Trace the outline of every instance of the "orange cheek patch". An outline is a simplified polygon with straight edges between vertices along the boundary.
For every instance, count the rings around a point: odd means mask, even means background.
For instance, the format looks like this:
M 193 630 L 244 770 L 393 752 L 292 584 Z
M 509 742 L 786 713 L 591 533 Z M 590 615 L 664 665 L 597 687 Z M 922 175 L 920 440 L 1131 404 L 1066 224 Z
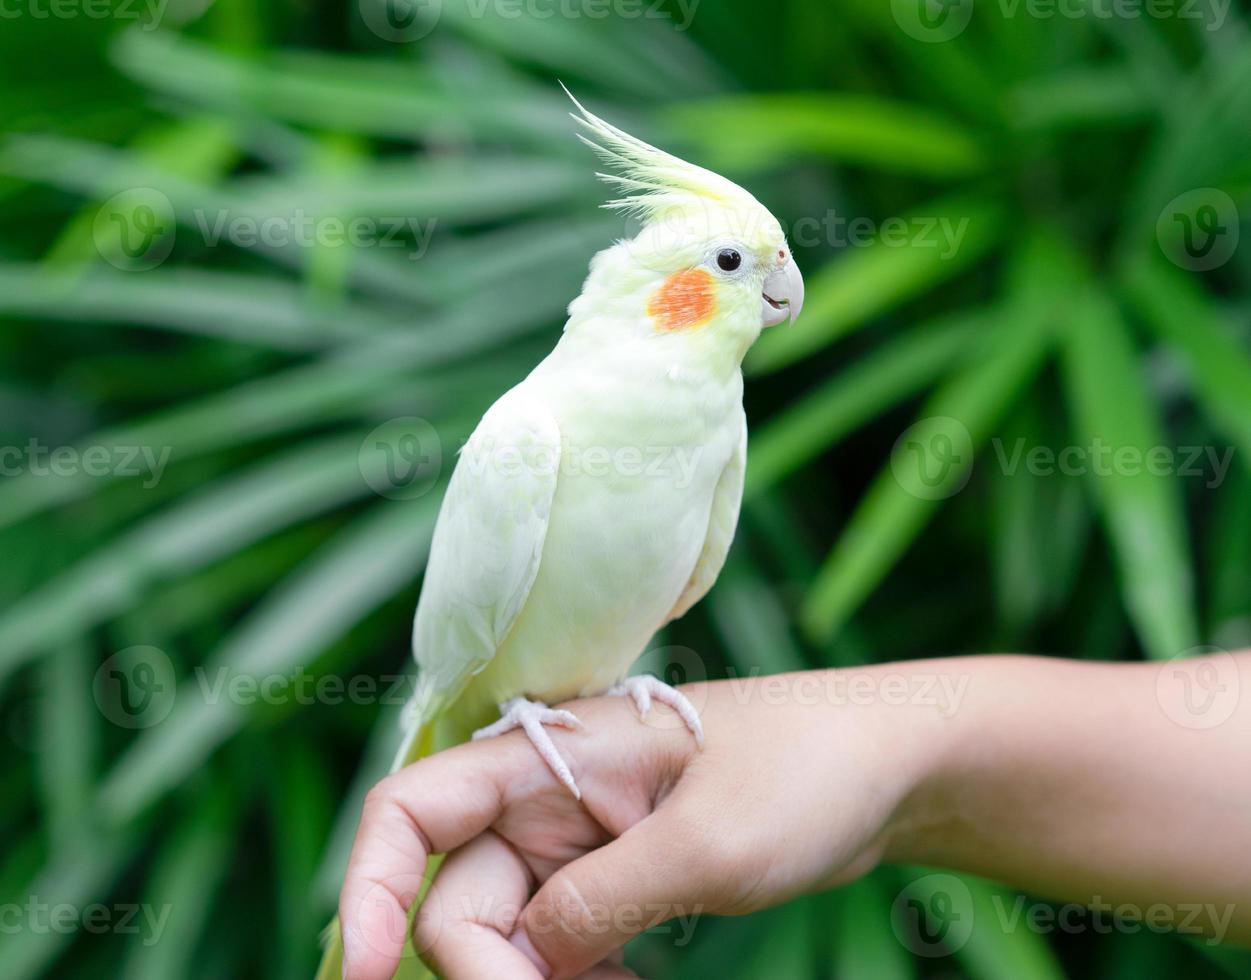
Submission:
M 706 269 L 695 268 L 681 271 L 670 275 L 648 301 L 647 314 L 655 319 L 661 329 L 673 331 L 688 329 L 699 325 L 710 319 L 715 311 L 712 276 Z

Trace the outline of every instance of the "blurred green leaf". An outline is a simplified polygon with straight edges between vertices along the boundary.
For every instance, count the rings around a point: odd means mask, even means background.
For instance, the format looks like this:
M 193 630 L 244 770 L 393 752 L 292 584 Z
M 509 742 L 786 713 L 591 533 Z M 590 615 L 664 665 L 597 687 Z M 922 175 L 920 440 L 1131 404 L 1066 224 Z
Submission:
M 128 943 L 129 949 L 121 975 L 124 980 L 152 980 L 191 975 L 212 905 L 231 869 L 230 857 L 236 821 L 228 788 L 221 783 L 206 796 L 196 798 L 196 805 L 173 832 L 155 860 L 143 906 L 148 921 Z
M 993 318 L 984 313 L 970 313 L 921 327 L 868 356 L 791 405 L 785 411 L 752 430 L 744 495 L 748 500 L 831 447 L 842 438 L 899 401 L 910 396 L 947 370 L 958 355 L 972 346 Z
M 104 547 L 0 613 L 0 682 L 24 662 L 73 635 L 86 630 L 142 600 L 145 590 L 156 582 L 193 571 L 301 519 L 333 508 L 369 492 L 358 464 L 359 438 L 334 438 L 319 443 L 307 444 L 216 484 L 147 521 Z
M 805 598 L 800 614 L 804 629 L 816 642 L 828 641 L 862 603 L 907 548 L 943 500 L 961 489 L 974 461 L 953 444 L 953 456 L 937 460 L 940 464 L 940 485 L 905 488 L 893 463 L 878 475 L 855 510 Z M 1053 334 L 1052 285 L 1035 281 L 1058 272 L 1054 262 L 1046 262 L 1049 253 L 1034 245 L 1019 263 L 1031 270 L 1025 286 L 1031 292 L 1005 304 L 998 326 L 984 337 L 978 357 L 971 360 L 929 398 L 920 414 L 920 426 L 935 420 L 962 436 L 973 452 L 988 438 L 994 426 L 1040 368 Z M 931 439 L 952 438 L 952 432 L 930 432 Z M 912 462 L 897 448 L 899 466 Z M 935 451 L 933 441 L 924 452 Z M 922 458 L 917 466 L 931 462 Z
M 1193 394 L 1215 424 L 1239 444 L 1244 465 L 1251 465 L 1251 357 L 1244 338 L 1240 339 L 1196 280 L 1161 259 L 1132 263 L 1125 275 L 1125 291 L 1144 321 L 1154 329 L 1168 346 L 1182 357 Z
M 1177 195 L 1200 188 L 1219 187 L 1235 168 L 1244 164 L 1251 147 L 1251 44 L 1244 36 L 1235 49 L 1235 57 L 1210 63 L 1179 86 L 1167 90 L 1168 110 L 1164 125 L 1138 171 L 1123 228 L 1122 252 L 1133 257 L 1151 246 L 1151 237 L 1160 213 Z
M 1226 485 L 1221 488 L 1214 519 L 1211 523 L 1207 545 L 1211 599 L 1208 620 L 1208 632 L 1212 642 L 1230 650 L 1251 648 L 1251 474 L 1246 469 L 1235 471 Z
M 89 829 L 89 806 L 96 776 L 96 756 L 100 741 L 100 715 L 90 695 L 95 665 L 88 645 L 76 636 L 63 642 L 42 665 L 40 702 L 40 777 L 46 821 L 53 849 L 59 851 L 69 848 Z
M 528 209 L 561 201 L 578 188 L 592 188 L 586 169 L 570 161 L 497 155 L 456 159 L 428 158 L 379 160 L 362 169 L 349 184 L 318 174 L 244 175 L 221 187 L 210 189 L 129 151 L 52 136 L 11 136 L 0 152 L 0 171 L 95 197 L 107 197 L 139 187 L 165 196 L 187 239 L 204 248 L 223 242 L 256 240 L 259 252 L 297 252 L 304 235 L 329 234 L 324 222 L 345 217 L 378 218 L 377 238 L 381 239 L 392 225 L 404 231 L 422 220 L 437 227 L 525 213 Z M 259 230 L 267 222 L 268 245 Z
M 1153 656 L 1165 659 L 1179 655 L 1199 642 L 1182 503 L 1174 474 L 1156 475 L 1146 466 L 1153 450 L 1172 454 L 1152 410 L 1128 330 L 1109 299 L 1091 290 L 1076 299 L 1073 317 L 1065 333 L 1063 362 L 1072 406 L 1074 444 L 1092 451 L 1090 485 L 1115 548 L 1126 604 L 1145 647 Z M 1116 459 L 1122 454 L 1138 461 L 1119 465 Z M 1095 450 L 1101 444 L 1107 451 L 1107 460 Z
M 170 718 L 142 734 L 102 781 L 98 807 L 110 821 L 127 822 L 201 766 L 207 755 L 246 723 L 250 706 L 231 697 L 233 678 L 287 677 L 311 666 L 319 654 L 374 608 L 410 583 L 422 567 L 437 510 L 437 496 L 380 505 L 356 521 L 273 591 L 239 626 L 205 666 L 180 685 Z M 380 695 L 390 686 L 380 685 Z
M 533 16 L 517 16 L 517 8 L 473 0 L 444 0 L 433 14 L 439 25 L 447 23 L 480 45 L 562 76 L 566 73 L 598 82 L 612 92 L 662 98 L 674 91 L 697 91 L 710 88 L 719 80 L 719 73 L 701 49 L 689 40 L 686 32 L 697 9 L 693 6 L 670 5 L 650 8 L 650 15 L 631 18 L 628 31 L 594 11 L 578 11 L 570 17 L 556 0 L 533 0 Z M 362 4 L 382 5 L 382 0 L 362 0 Z
M 401 329 L 409 324 L 404 317 L 354 304 L 327 307 L 311 304 L 295 284 L 263 277 L 191 269 L 151 270 L 142 275 L 95 271 L 79 273 L 48 272 L 35 265 L 0 264 L 0 315 L 22 316 L 164 328 L 294 351 L 320 349 L 335 343 L 366 339 L 378 332 Z
M 436 409 L 461 402 L 474 390 L 485 390 L 482 407 L 519 378 L 514 369 L 487 371 L 487 366 L 469 365 L 464 371 L 450 370 L 430 375 L 416 374 L 415 368 L 431 369 L 536 325 L 530 318 L 543 312 L 526 306 L 503 307 L 495 317 L 481 319 L 439 318 L 399 336 L 348 349 L 324 360 L 287 369 L 180 407 L 165 410 L 120 427 L 91 434 L 77 445 L 80 451 L 99 446 L 111 453 L 145 447 L 158 455 L 168 448 L 175 463 L 224 448 L 240 446 L 333 419 L 377 416 L 377 406 L 391 400 L 404 406 L 404 414 L 436 414 Z M 0 529 L 94 492 L 125 475 L 116 466 L 101 474 L 89 473 L 82 467 L 72 471 L 28 470 L 0 482 Z
M 1013 927 L 1013 909 L 1021 900 L 1017 894 L 982 879 L 961 875 L 961 879 L 969 889 L 972 899 L 973 928 L 968 941 L 954 954 L 973 980 L 999 980 L 1005 976 L 1022 980 L 1063 980 L 1065 973 L 1044 937 L 1018 922 Z
M 713 98 L 670 106 L 664 113 L 671 130 L 712 157 L 709 166 L 730 171 L 773 166 L 806 156 L 824 157 L 885 171 L 945 178 L 965 176 L 983 169 L 987 160 L 977 140 L 960 125 L 914 105 L 861 96 L 826 93 L 777 93 Z M 768 134 L 765 138 L 744 139 L 744 133 Z
M 325 762 L 314 745 L 302 738 L 281 739 L 273 747 L 271 763 L 276 777 L 270 787 L 271 833 L 275 855 L 277 894 L 279 976 L 302 980 L 315 972 L 320 928 L 324 925 L 317 903 L 311 900 L 322 843 L 327 832 L 334 804 L 324 773 Z
M 893 219 L 913 243 L 899 248 L 893 236 L 887 243 L 885 222 L 880 226 L 883 233 L 868 246 L 849 249 L 809 278 L 802 318 L 796 326 L 776 328 L 764 334 L 745 361 L 745 370 L 756 375 L 778 370 L 806 357 L 877 316 L 955 276 L 977 262 L 994 245 L 1002 229 L 1003 214 L 999 207 L 981 200 L 961 199 L 937 202 L 906 217 Z
M 1032 624 L 1042 613 L 1058 606 L 1074 588 L 1081 558 L 1090 535 L 1092 520 L 1080 481 L 1059 471 L 1035 474 L 1023 463 L 1026 454 L 1055 444 L 1042 422 L 1036 399 L 1032 399 L 1006 425 L 1002 439 L 997 437 L 992 448 L 1002 471 L 989 481 L 991 494 L 991 523 L 990 546 L 995 574 L 996 598 L 1002 619 L 1009 631 L 1006 643 L 1015 645 L 1021 630 Z
M 770 980 L 782 976 L 790 980 L 818 980 L 815 918 L 817 911 L 815 900 L 809 897 L 794 900 L 784 911 L 773 913 L 773 925 L 745 959 L 735 965 L 735 975 L 751 980 Z
M 834 949 L 833 980 L 858 980 L 869 977 L 879 980 L 910 980 L 917 975 L 912 958 L 894 933 L 890 921 L 891 897 L 881 886 L 879 875 L 871 874 L 840 889 L 837 894 L 837 920 L 830 934 Z
M 749 563 L 732 553 L 716 585 L 706 601 L 710 603 L 712 617 L 726 649 L 736 677 L 750 677 L 802 670 L 807 664 L 792 636 L 785 610 L 774 593 Z
M 1138 123 L 1158 108 L 1132 74 L 1122 67 L 1100 66 L 1095 67 L 1067 68 L 1055 73 L 1022 81 L 1008 94 L 1008 115 L 1013 125 L 1022 129 L 1051 130 L 1093 126 L 1128 125 Z
M 30 980 L 44 974 L 73 941 L 76 929 L 52 928 L 49 920 L 52 905 L 67 907 L 81 919 L 88 907 L 104 898 L 133 853 L 134 841 L 130 834 L 106 834 L 97 832 L 89 837 L 80 837 L 75 847 L 67 851 L 57 853 L 29 885 L 27 893 L 11 897 L 22 910 L 37 907 L 43 911 L 29 911 L 30 916 L 39 915 L 44 927 L 7 930 L 0 938 L 0 959 L 4 964 L 5 980 Z
M 500 89 L 489 99 L 464 99 L 453 88 L 436 86 L 429 69 L 414 61 L 390 61 L 308 51 L 270 51 L 260 55 L 211 45 L 171 32 L 132 31 L 121 32 L 110 53 L 120 70 L 153 90 L 246 118 L 254 114 L 316 128 L 406 139 L 474 132 L 493 137 L 507 134 L 531 140 L 567 135 L 566 101 L 554 84 L 545 103 L 534 90 Z

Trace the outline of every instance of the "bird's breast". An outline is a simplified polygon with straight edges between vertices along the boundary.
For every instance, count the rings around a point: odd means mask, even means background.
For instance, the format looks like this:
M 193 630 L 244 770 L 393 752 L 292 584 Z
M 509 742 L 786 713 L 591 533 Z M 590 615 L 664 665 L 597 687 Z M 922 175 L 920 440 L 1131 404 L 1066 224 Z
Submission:
M 741 404 L 731 393 L 723 399 L 709 397 L 692 385 L 626 406 L 607 400 L 583 406 L 574 416 L 556 407 L 562 438 L 559 476 L 538 575 L 524 609 L 507 641 L 480 681 L 486 697 L 494 702 L 525 693 L 551 702 L 601 691 L 623 676 L 676 604 L 703 549 L 717 483 L 737 446 L 742 423 Z

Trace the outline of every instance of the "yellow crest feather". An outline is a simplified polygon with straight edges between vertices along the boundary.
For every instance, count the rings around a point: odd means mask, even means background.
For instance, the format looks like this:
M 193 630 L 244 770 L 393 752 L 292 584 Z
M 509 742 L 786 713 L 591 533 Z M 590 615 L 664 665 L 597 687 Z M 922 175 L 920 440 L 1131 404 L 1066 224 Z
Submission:
M 578 137 L 619 173 L 596 172 L 597 177 L 628 193 L 605 203 L 604 207 L 638 214 L 646 219 L 673 210 L 687 210 L 712 203 L 730 207 L 761 207 L 754 197 L 733 182 L 713 172 L 690 163 L 634 137 L 587 110 L 562 83 L 562 87 L 578 110 L 570 116 L 593 134 L 594 140 L 578 132 Z

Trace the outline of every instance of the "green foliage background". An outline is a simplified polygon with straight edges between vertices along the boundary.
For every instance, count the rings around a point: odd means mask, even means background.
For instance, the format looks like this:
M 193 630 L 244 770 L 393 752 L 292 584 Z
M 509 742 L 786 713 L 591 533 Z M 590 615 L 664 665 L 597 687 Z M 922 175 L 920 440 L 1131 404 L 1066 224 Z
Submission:
M 0 716 L 5 743 L 0 901 L 168 907 L 162 938 L 22 926 L 0 935 L 4 977 L 301 977 L 310 975 L 362 794 L 386 762 L 397 729 L 390 705 L 208 698 L 194 672 L 380 678 L 405 668 L 409 625 L 439 491 L 405 502 L 376 495 L 357 464 L 364 437 L 387 419 L 418 415 L 436 425 L 447 460 L 485 407 L 550 348 L 593 253 L 630 229 L 607 212 L 555 79 L 623 127 L 744 182 L 792 229 L 809 299 L 799 325 L 766 336 L 747 364 L 752 444 L 747 504 L 731 563 L 709 599 L 658 642 L 697 653 L 679 666 L 713 675 L 1006 649 L 1105 659 L 1172 658 L 1205 643 L 1232 649 L 1251 642 L 1251 246 L 1200 272 L 1177 264 L 1180 194 L 1200 210 L 1218 189 L 1244 218 L 1251 213 L 1251 35 L 1240 3 L 1220 23 L 1175 17 L 1036 16 L 1020 5 L 980 2 L 958 37 L 931 44 L 901 28 L 908 5 L 884 0 L 666 3 L 445 0 L 421 5 L 426 37 L 398 44 L 378 35 L 374 0 L 170 0 L 155 30 L 115 2 L 108 17 L 21 0 L 0 24 L 0 445 L 170 449 L 162 479 L 26 472 L 0 477 Z M 891 902 L 916 869 L 882 869 L 855 886 L 742 920 L 703 921 L 687 947 L 660 933 L 633 946 L 632 961 L 646 976 L 806 977 L 1246 975 L 1246 958 L 1150 931 L 1045 935 L 996 925 L 997 885 L 968 881 L 980 913 L 971 939 L 950 957 L 914 958 L 891 930 Z M 1228 478 L 1009 473 L 995 451 L 1027 446 L 1234 447 Z M 300 212 L 320 218 L 415 219 L 434 229 L 428 249 L 209 243 L 201 222 Z M 956 418 L 974 445 L 931 501 L 909 494 L 890 468 L 891 447 L 915 419 Z M 125 670 L 173 668 L 160 723 L 125 728 L 97 682 L 108 657 L 137 646 Z M 133 272 L 107 229 L 142 215 L 133 188 L 157 189 L 171 206 L 158 266 Z M 954 254 L 921 242 L 843 241 L 829 217 L 968 222 Z

